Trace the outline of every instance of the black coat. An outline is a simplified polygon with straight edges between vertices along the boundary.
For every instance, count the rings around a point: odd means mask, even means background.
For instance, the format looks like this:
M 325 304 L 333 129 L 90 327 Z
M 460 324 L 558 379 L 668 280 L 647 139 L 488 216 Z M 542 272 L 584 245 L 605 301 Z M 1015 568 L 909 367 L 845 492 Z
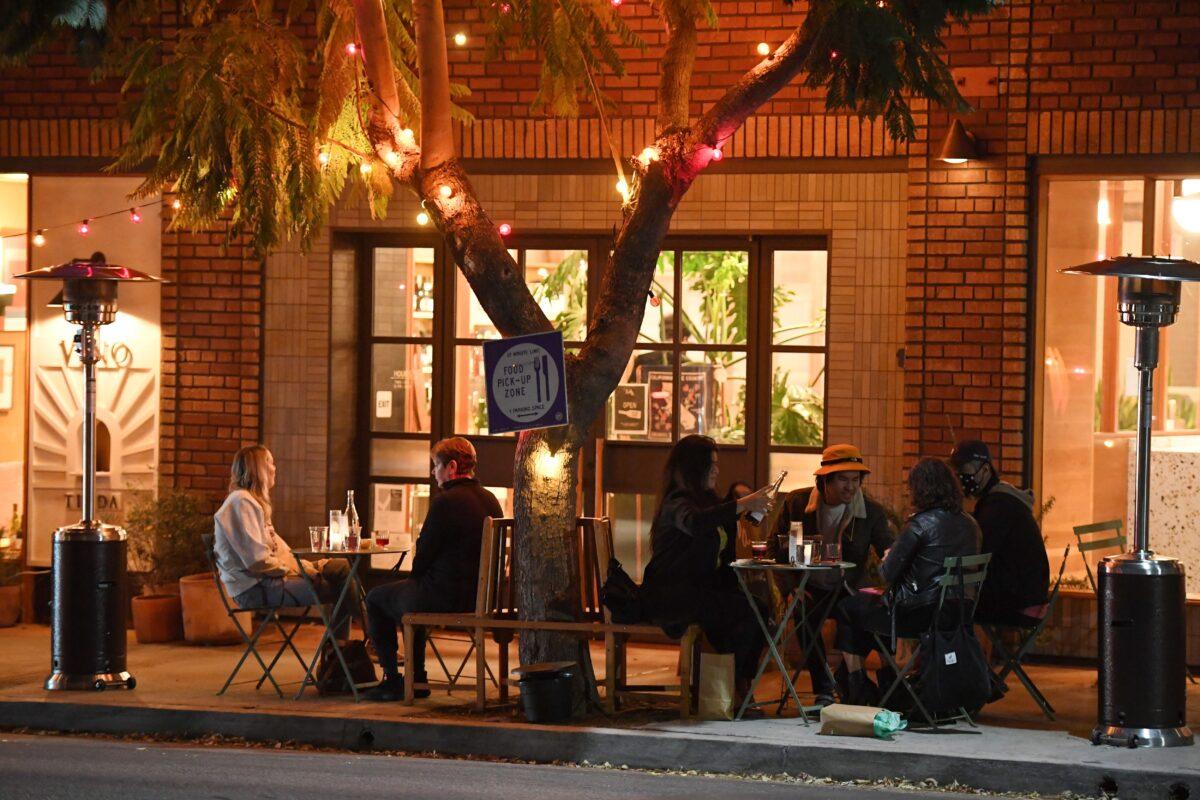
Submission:
M 664 499 L 653 522 L 650 536 L 652 555 L 643 575 L 642 596 L 647 616 L 658 625 L 673 626 L 694 621 L 697 597 L 706 592 L 736 589 L 736 578 L 727 564 L 731 563 L 736 535 L 736 501 L 721 502 L 714 494 L 697 497 L 684 490 L 675 490 Z
M 845 583 L 853 589 L 861 588 L 870 549 L 874 549 L 880 560 L 896 538 L 883 506 L 864 494 L 866 518 L 853 517 L 844 532 L 841 539 L 843 560 L 857 565 L 845 573 Z M 817 510 L 808 511 L 807 507 L 813 490 L 812 487 L 789 492 L 776 522 L 776 534 L 787 534 L 792 522 L 801 521 L 805 537 L 820 534 Z
M 945 571 L 943 559 L 979 554 L 981 538 L 980 528 L 973 518 L 964 512 L 955 512 L 942 509 L 930 509 L 912 515 L 881 565 L 881 575 L 892 587 L 893 602 L 897 607 L 910 608 L 937 602 L 939 591 L 936 580 Z
M 503 511 L 495 496 L 472 478 L 459 478 L 445 483 L 433 498 L 416 544 L 411 570 L 412 577 L 421 581 L 423 585 L 452 599 L 456 606 L 472 607 L 477 588 L 483 524 L 486 517 L 503 517 Z
M 994 480 L 977 502 L 973 514 L 982 531 L 982 551 L 992 554 L 980 603 L 997 613 L 1014 612 L 1046 602 L 1049 585 L 1049 563 L 1041 531 L 1032 513 L 1031 502 L 1017 491 Z

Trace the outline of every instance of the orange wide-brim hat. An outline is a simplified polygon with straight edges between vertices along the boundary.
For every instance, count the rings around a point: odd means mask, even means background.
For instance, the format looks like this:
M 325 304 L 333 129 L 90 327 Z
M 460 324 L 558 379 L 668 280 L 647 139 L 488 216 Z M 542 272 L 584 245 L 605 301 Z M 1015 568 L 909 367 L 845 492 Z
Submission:
M 839 444 L 827 447 L 822 454 L 820 467 L 814 472 L 814 476 L 822 476 L 840 472 L 847 472 L 852 471 L 868 474 L 872 471 L 864 464 L 861 453 L 857 447 L 847 444 Z

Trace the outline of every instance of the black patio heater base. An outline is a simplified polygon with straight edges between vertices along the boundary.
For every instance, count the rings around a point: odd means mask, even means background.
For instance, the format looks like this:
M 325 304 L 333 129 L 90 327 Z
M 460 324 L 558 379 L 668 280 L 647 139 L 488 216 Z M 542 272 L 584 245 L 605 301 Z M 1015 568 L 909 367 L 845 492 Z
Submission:
M 1099 641 L 1101 662 L 1099 688 L 1099 724 L 1092 732 L 1092 743 L 1129 747 L 1167 747 L 1193 745 L 1193 736 L 1186 724 L 1185 647 L 1185 572 L 1182 564 L 1170 557 L 1152 556 L 1143 559 L 1133 552 L 1103 559 L 1098 569 Z
M 1136 455 L 1136 486 L 1132 551 L 1104 559 L 1098 567 L 1098 646 L 1100 658 L 1097 726 L 1093 730 L 1092 743 L 1131 747 L 1162 747 L 1192 745 L 1193 736 L 1186 724 L 1185 577 L 1183 565 L 1176 559 L 1155 554 L 1150 548 L 1149 531 L 1151 426 L 1153 415 L 1153 373 L 1158 364 L 1160 328 L 1172 325 L 1178 312 L 1184 281 L 1200 281 L 1200 264 L 1181 259 L 1123 256 L 1068 268 L 1061 271 L 1117 279 L 1118 309 L 1121 322 L 1136 329 L 1134 364 L 1140 377 Z

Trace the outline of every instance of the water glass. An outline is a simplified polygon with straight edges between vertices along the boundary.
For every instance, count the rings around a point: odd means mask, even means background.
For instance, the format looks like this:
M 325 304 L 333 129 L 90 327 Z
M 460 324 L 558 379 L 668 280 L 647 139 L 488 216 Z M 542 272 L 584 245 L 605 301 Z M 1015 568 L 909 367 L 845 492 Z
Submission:
M 312 550 L 321 550 L 325 549 L 329 527 L 325 526 L 309 526 L 310 545 Z

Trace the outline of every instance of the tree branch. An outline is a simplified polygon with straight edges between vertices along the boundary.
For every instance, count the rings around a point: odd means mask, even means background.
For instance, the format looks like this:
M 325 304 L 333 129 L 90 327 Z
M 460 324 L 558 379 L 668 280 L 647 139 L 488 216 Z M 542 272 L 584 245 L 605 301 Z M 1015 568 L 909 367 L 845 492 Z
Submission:
M 421 125 L 421 167 L 425 170 L 433 169 L 455 158 L 452 127 L 449 72 L 443 6 L 441 0 L 414 0 L 414 24 L 416 40 L 422 114 Z
M 393 64 L 385 17 L 381 0 L 352 0 L 358 36 L 363 46 L 364 67 L 371 90 L 372 117 L 368 126 L 367 135 L 379 156 L 392 167 L 395 177 L 408 184 L 413 180 L 420 157 L 420 151 L 412 139 L 401 135 L 402 129 L 400 91 Z
M 662 13 L 668 34 L 668 44 L 663 57 L 659 91 L 659 107 L 656 123 L 657 130 L 661 132 L 674 128 L 685 128 L 690 120 L 691 83 L 698 42 L 697 22 L 696 15 L 678 0 L 664 0 Z
M 808 50 L 801 47 L 801 29 L 797 28 L 777 50 L 749 71 L 708 110 L 695 125 L 693 139 L 697 144 L 715 147 L 723 145 L 744 122 L 753 113 L 795 78 L 801 72 Z

